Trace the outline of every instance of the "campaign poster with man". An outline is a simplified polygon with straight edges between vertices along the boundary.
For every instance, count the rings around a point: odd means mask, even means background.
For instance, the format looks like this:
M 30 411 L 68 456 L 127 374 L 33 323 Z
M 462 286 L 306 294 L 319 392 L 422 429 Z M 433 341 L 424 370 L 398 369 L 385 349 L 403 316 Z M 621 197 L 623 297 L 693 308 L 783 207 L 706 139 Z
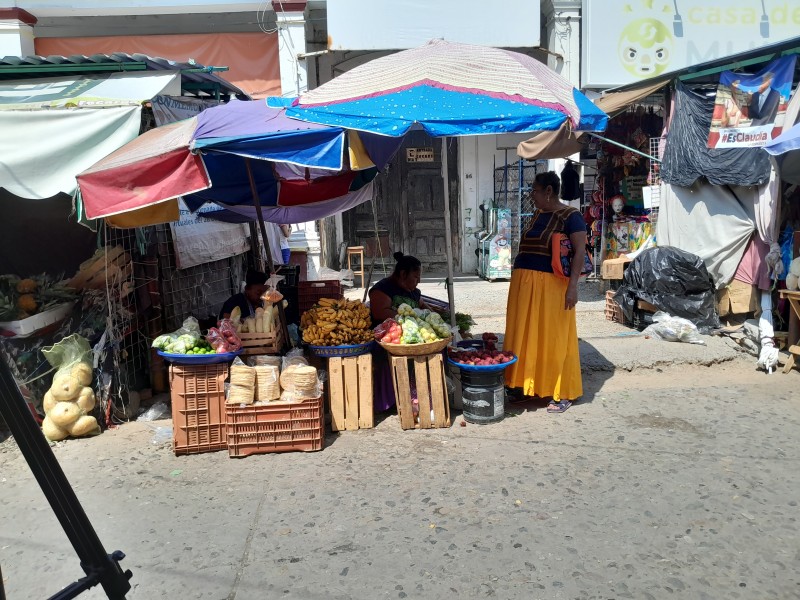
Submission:
M 752 147 L 761 147 L 781 133 L 785 113 L 791 92 L 791 88 L 796 59 L 796 54 L 779 58 L 771 62 L 756 74 L 752 75 L 726 71 L 721 74 L 712 119 L 708 142 L 708 147 L 718 149 Z

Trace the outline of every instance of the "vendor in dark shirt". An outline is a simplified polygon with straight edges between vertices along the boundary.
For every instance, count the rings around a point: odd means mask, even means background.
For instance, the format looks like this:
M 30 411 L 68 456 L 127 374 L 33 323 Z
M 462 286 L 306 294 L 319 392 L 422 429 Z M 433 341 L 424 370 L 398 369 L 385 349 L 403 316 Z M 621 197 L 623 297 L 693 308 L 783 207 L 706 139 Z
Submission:
M 377 282 L 371 289 L 369 293 L 371 315 L 374 326 L 389 318 L 395 317 L 397 313 L 397 306 L 394 299 L 407 298 L 415 303 L 417 308 L 428 309 L 421 297 L 421 292 L 418 288 L 421 275 L 421 263 L 416 257 L 405 255 L 400 251 L 393 255 L 397 262 L 392 275 Z
M 229 318 L 234 307 L 238 306 L 241 311 L 241 318 L 244 319 L 255 315 L 256 308 L 262 307 L 263 303 L 261 299 L 262 295 L 267 291 L 267 275 L 263 273 L 254 271 L 249 271 L 246 275 L 244 292 L 233 295 L 225 302 L 220 312 L 220 319 Z

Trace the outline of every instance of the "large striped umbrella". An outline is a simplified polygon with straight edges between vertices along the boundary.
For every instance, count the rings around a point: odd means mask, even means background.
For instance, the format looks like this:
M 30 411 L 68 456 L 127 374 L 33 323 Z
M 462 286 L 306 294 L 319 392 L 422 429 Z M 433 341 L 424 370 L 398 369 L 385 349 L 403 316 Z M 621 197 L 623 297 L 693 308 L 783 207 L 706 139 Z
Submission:
M 437 40 L 433 40 L 422 46 L 376 59 L 349 71 L 289 102 L 281 98 L 268 98 L 269 106 L 285 106 L 287 116 L 309 122 L 395 137 L 402 136 L 412 129 L 422 129 L 432 136 L 443 138 L 443 166 L 446 248 L 448 263 L 448 293 L 450 304 L 454 307 L 449 195 L 447 173 L 446 137 L 523 132 L 557 131 L 567 122 L 573 131 L 604 131 L 608 117 L 567 80 L 530 56 L 508 50 Z
M 311 122 L 399 137 L 412 129 L 422 128 L 433 137 L 548 131 L 558 130 L 568 120 L 574 131 L 603 131 L 608 117 L 567 80 L 532 57 L 508 50 L 436 40 L 432 40 L 423 46 L 376 59 L 349 71 L 291 101 L 286 112 L 287 116 Z M 270 106 L 285 105 L 284 99 L 269 99 Z

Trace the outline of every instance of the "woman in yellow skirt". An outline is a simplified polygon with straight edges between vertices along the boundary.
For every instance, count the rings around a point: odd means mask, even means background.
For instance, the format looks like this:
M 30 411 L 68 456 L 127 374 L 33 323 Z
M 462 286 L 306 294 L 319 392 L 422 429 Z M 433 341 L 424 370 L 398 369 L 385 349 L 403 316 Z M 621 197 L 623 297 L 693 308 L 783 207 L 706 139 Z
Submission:
M 586 229 L 584 219 L 579 211 L 558 201 L 561 181 L 553 171 L 536 175 L 532 195 L 536 210 L 530 224 L 521 237 L 519 250 L 513 269 L 507 308 L 507 323 L 503 348 L 514 352 L 519 360 L 505 371 L 506 386 L 526 397 L 534 396 L 549 399 L 548 412 L 563 412 L 583 394 L 576 322 L 577 286 L 583 265 L 586 242 Z M 567 234 L 575 251 L 569 280 L 553 274 L 551 240 L 555 233 Z

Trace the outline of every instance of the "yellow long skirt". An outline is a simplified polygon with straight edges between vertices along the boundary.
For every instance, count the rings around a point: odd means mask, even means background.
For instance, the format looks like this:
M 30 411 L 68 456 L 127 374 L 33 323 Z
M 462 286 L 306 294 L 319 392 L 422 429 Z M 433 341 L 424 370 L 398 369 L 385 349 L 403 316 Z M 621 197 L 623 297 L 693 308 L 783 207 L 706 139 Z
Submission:
M 517 268 L 512 274 L 507 307 L 507 322 L 503 348 L 514 352 L 520 360 L 505 371 L 506 386 L 514 388 L 522 388 L 525 395 L 560 400 L 575 400 L 583 394 L 575 309 L 564 310 L 564 300 L 568 282 L 550 273 Z

